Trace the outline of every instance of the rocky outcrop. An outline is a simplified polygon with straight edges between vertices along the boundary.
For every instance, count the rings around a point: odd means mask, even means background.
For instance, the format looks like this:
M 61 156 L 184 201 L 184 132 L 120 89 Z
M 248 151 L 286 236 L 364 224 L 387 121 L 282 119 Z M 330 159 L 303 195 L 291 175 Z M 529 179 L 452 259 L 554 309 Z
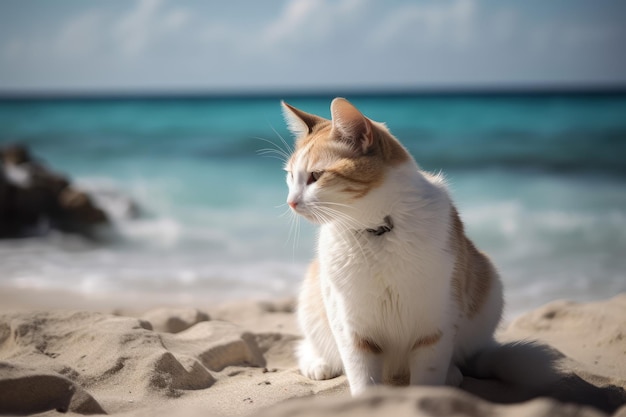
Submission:
M 32 156 L 28 149 L 24 145 L 15 144 L 0 148 L 0 238 L 11 238 L 32 236 L 45 234 L 52 229 L 89 236 L 93 233 L 96 227 L 109 224 L 109 220 L 105 212 L 97 206 L 88 194 L 74 187 L 68 178 L 51 170 Z

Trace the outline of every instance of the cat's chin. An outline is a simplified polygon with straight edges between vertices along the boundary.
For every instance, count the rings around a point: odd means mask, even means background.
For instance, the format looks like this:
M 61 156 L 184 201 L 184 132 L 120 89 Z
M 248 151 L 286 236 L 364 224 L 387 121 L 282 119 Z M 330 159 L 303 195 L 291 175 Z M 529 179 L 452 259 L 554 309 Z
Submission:
M 325 223 L 319 220 L 321 219 L 316 218 L 313 216 L 302 213 L 297 213 L 311 223 L 317 225 L 321 225 Z
M 316 225 L 320 225 L 324 223 L 322 220 L 311 214 L 301 211 L 297 210 L 293 210 L 295 214 L 302 217 L 311 223 L 315 224 Z

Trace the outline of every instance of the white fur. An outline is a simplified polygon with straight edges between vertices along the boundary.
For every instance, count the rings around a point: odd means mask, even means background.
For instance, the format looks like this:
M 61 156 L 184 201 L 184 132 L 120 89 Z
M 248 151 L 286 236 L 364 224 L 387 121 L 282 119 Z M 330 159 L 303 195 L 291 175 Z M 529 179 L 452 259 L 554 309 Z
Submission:
M 301 291 L 298 318 L 305 337 L 298 351 L 299 365 L 303 374 L 313 379 L 328 379 L 345 371 L 353 394 L 359 394 L 369 385 L 382 383 L 384 375 L 409 369 L 411 384 L 438 385 L 448 383 L 458 385 L 462 377 L 456 365 L 492 341 L 492 334 L 500 318 L 502 299 L 500 284 L 496 278 L 483 310 L 470 320 L 462 312 L 453 297 L 452 277 L 455 258 L 450 245 L 450 222 L 452 205 L 442 178 L 431 176 L 420 171 L 414 161 L 411 160 L 389 169 L 382 184 L 348 206 L 328 206 L 341 212 L 321 224 L 318 243 L 319 277 L 320 288 L 313 288 L 315 281 L 306 281 Z M 298 203 L 298 213 L 310 219 L 319 198 L 315 183 L 306 187 L 306 160 L 294 163 L 293 178 L 288 174 L 289 199 Z M 368 233 L 364 229 L 379 227 L 388 214 L 395 224 L 392 231 L 378 237 Z M 355 347 L 354 336 L 374 341 L 381 346 L 383 352 L 379 354 Z M 436 344 L 412 351 L 415 341 L 438 334 L 442 336 Z M 316 291 L 320 291 L 326 315 L 320 315 L 313 304 Z

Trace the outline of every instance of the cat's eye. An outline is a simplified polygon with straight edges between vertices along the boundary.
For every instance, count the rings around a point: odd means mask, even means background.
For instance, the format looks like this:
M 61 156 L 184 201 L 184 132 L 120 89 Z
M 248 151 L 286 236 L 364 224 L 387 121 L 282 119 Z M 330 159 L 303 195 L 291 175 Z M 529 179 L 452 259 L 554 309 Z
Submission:
M 307 181 L 307 185 L 309 185 L 317 181 L 322 176 L 323 172 L 324 171 L 316 171 L 310 173 Z

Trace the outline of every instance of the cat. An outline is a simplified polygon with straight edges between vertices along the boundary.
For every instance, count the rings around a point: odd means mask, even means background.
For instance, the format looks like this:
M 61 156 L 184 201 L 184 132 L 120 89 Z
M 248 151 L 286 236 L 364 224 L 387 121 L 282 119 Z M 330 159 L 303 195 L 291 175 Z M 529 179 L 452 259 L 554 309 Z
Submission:
M 286 163 L 288 194 L 287 203 L 293 212 L 319 225 L 317 257 L 310 265 L 298 297 L 297 318 L 304 336 L 296 352 L 301 374 L 315 380 L 331 379 L 345 372 L 352 395 L 359 395 L 369 386 L 393 381 L 408 372 L 410 385 L 459 385 L 463 377 L 458 367 L 477 352 L 494 343 L 493 335 L 501 317 L 503 305 L 502 285 L 497 271 L 486 255 L 479 251 L 465 235 L 463 224 L 451 200 L 443 177 L 422 171 L 409 153 L 384 125 L 367 118 L 347 100 L 335 97 L 330 106 L 331 120 L 301 111 L 282 101 L 282 108 L 289 129 L 296 138 L 295 148 Z

